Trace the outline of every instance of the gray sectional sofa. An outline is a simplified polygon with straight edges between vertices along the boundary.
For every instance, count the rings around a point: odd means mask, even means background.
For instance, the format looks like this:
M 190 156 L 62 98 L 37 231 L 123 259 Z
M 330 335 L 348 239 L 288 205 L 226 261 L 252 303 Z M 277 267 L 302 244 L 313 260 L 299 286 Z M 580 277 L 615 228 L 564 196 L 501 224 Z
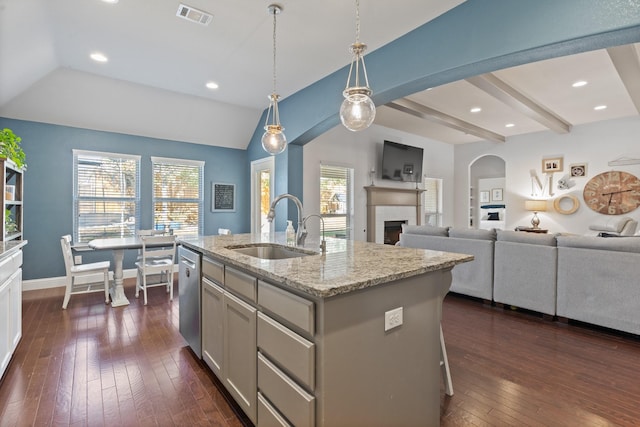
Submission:
M 493 281 L 495 230 L 474 230 L 468 229 L 454 230 L 447 227 L 417 226 L 403 224 L 399 242 L 401 246 L 467 254 L 475 256 L 473 261 L 456 266 L 452 271 L 452 282 L 450 291 L 490 301 L 493 299 Z
M 556 314 L 556 290 L 557 256 L 556 238 L 551 234 L 543 234 L 498 230 L 495 248 L 494 281 L 493 286 L 494 301 L 527 309 L 547 314 L 552 316 Z
M 640 237 L 625 237 L 607 238 L 588 236 L 558 236 L 557 315 L 635 334 L 640 334 Z
M 528 309 L 549 315 L 562 317 L 640 335 L 640 237 L 569 236 L 508 231 L 455 229 L 446 227 L 418 226 L 404 226 L 398 244 L 403 246 L 470 254 L 474 255 L 474 261 L 457 266 L 453 269 L 451 291 L 462 294 Z

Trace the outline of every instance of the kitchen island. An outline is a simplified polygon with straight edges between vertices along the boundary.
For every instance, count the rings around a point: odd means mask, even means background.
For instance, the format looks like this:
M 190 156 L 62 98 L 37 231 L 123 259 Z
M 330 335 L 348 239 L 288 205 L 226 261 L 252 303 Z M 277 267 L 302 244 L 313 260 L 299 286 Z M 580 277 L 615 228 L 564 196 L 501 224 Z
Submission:
M 456 264 L 472 260 L 473 256 L 328 238 L 326 254 L 319 254 L 317 242 L 309 241 L 304 248 L 290 248 L 290 252 L 305 251 L 305 255 L 276 259 L 266 259 L 244 254 L 242 248 L 283 245 L 284 234 L 271 235 L 250 235 L 207 236 L 179 240 L 182 246 L 202 255 L 201 305 L 202 311 L 202 357 L 255 425 L 338 426 L 434 426 L 439 424 L 440 354 L 439 330 L 442 301 L 451 283 L 451 270 Z

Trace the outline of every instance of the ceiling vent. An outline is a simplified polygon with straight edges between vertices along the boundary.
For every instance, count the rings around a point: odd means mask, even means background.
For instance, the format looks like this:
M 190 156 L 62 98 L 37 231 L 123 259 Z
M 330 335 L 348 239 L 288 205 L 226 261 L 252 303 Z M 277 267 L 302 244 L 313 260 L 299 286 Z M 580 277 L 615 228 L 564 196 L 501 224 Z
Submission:
M 190 21 L 198 23 L 202 25 L 208 25 L 212 20 L 213 16 L 208 13 L 180 3 L 176 16 L 177 16 Z

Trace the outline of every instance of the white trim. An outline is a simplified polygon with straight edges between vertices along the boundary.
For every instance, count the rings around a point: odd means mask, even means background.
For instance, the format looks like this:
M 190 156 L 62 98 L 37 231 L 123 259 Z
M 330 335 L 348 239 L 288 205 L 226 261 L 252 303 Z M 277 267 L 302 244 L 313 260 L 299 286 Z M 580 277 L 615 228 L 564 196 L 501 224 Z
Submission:
M 117 158 L 130 159 L 140 161 L 142 156 L 141 155 L 123 154 L 121 153 L 105 152 L 86 150 L 72 149 L 73 156 L 98 156 L 112 158 Z
M 198 166 L 202 167 L 205 165 L 205 161 L 186 159 L 170 158 L 151 156 L 150 158 L 153 163 L 161 163 L 170 164 L 187 165 Z
M 53 277 L 27 280 L 23 280 L 23 292 L 37 290 L 53 288 L 66 286 L 66 276 L 59 276 L 57 277 Z M 90 275 L 76 279 L 77 284 L 88 283 L 101 282 L 103 279 L 102 273 L 99 273 L 95 275 Z M 128 269 L 123 271 L 123 279 L 135 278 L 137 273 L 137 269 Z M 113 281 L 113 272 L 109 271 L 109 275 L 110 281 Z M 174 271 L 178 272 L 178 263 L 174 267 Z

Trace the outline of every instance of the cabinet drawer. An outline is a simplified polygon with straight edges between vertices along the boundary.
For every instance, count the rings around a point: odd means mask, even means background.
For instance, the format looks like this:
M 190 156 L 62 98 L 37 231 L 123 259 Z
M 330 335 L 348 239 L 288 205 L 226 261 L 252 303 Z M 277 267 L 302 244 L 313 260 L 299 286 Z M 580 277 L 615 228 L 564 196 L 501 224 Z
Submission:
M 258 392 L 258 425 L 261 427 L 292 427 L 277 411 L 265 398 L 262 394 Z
M 258 347 L 273 360 L 277 363 L 297 380 L 311 391 L 315 388 L 314 376 L 315 358 L 315 345 L 271 318 L 260 312 L 258 314 Z
M 256 285 L 257 279 L 254 277 L 248 274 L 227 266 L 225 270 L 225 287 L 231 290 L 240 296 L 253 303 L 256 303 L 256 296 L 257 292 Z
M 291 293 L 269 284 L 260 280 L 258 284 L 259 289 L 258 294 L 258 304 L 262 307 L 279 317 L 313 336 L 315 332 L 314 327 L 314 315 L 315 317 L 314 303 Z
M 304 390 L 288 377 L 263 355 L 258 352 L 258 387 L 260 392 L 294 425 L 298 427 L 313 426 L 315 422 L 315 398 Z
M 0 260 L 0 284 L 5 282 L 13 273 L 19 269 L 22 263 L 22 251 L 20 250 L 14 254 L 6 257 Z
M 202 257 L 202 275 L 215 282 L 219 284 L 224 284 L 224 266 L 223 264 L 206 257 Z

